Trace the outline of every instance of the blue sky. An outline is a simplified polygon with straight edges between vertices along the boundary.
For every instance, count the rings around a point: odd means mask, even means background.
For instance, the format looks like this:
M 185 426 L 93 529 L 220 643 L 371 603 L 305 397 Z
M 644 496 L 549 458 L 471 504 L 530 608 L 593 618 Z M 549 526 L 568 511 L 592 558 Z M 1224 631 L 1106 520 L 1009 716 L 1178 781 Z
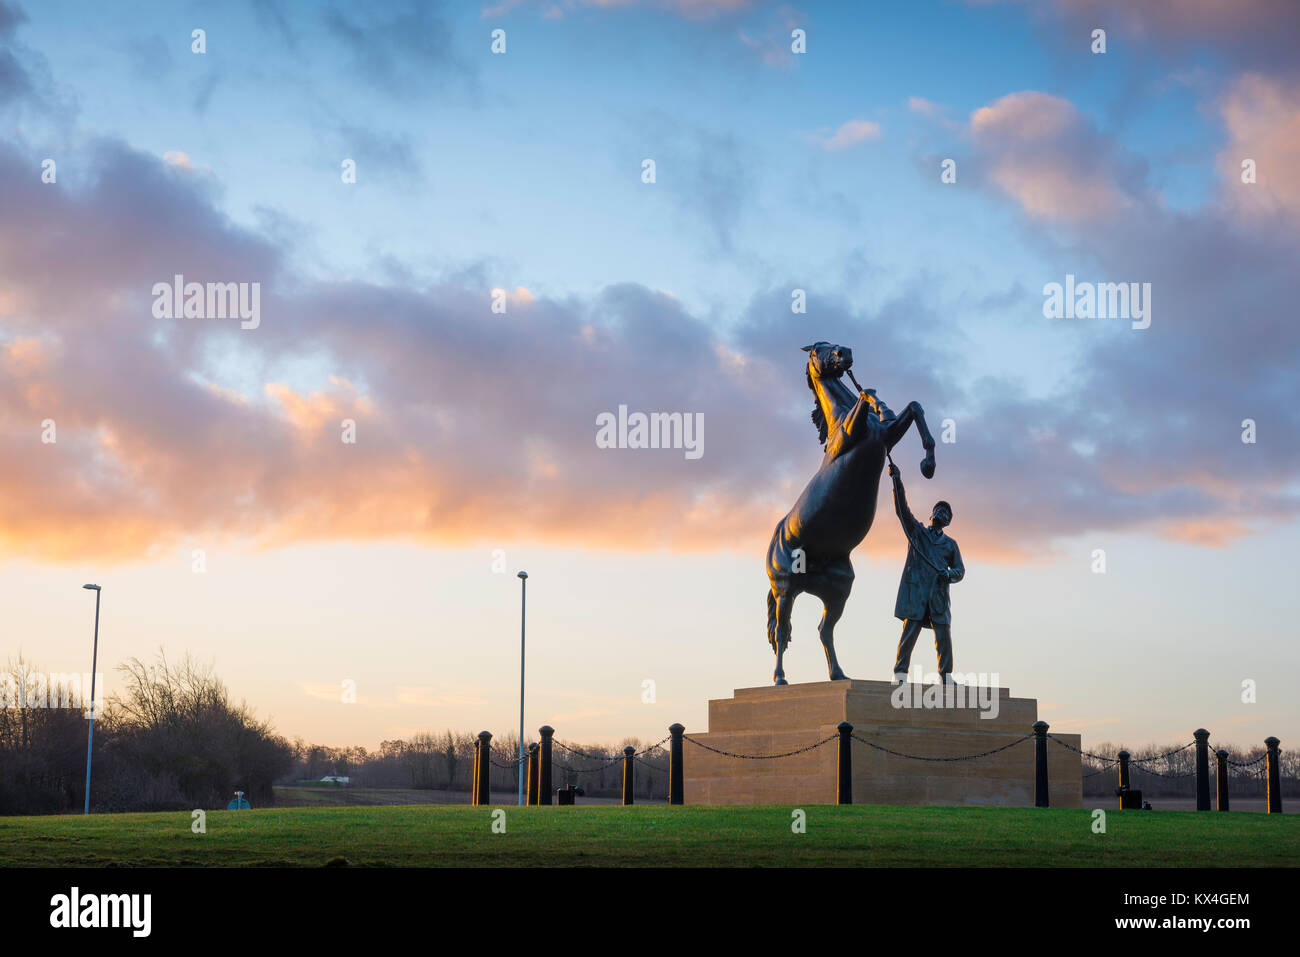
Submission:
M 127 596 L 109 658 L 192 649 L 292 735 L 363 745 L 428 726 L 509 725 L 515 579 L 486 570 L 498 546 L 536 579 L 538 720 L 560 714 L 587 737 L 656 733 L 672 720 L 702 723 L 706 698 L 767 680 L 761 562 L 765 537 L 817 464 L 799 346 L 823 338 L 854 346 L 857 375 L 898 409 L 913 397 L 959 430 L 934 482 L 912 493 L 951 499 L 971 576 L 955 591 L 958 668 L 994 673 L 1082 733 L 1145 740 L 1217 720 L 1252 740 L 1296 724 L 1296 705 L 1276 699 L 1243 710 L 1239 683 L 1298 665 L 1288 567 L 1297 509 L 1294 299 L 1300 87 L 1283 51 L 1298 22 L 1286 6 L 1251 0 L 1232 19 L 1159 1 L 1136 11 L 1111 0 L 1041 3 L 779 4 L 677 0 L 599 4 L 276 3 L 99 5 L 57 2 L 0 4 L 0 193 L 13 232 L 0 240 L 0 435 L 13 463 L 5 485 L 3 595 L 16 624 L 7 644 L 58 670 L 81 654 L 80 610 L 48 611 L 72 579 L 116 576 Z M 886 502 L 863 549 L 840 643 L 850 675 L 885 678 L 897 628 L 889 613 L 903 552 Z M 161 324 L 148 314 L 148 287 L 177 273 L 263 282 L 267 318 L 257 332 Z M 700 465 L 595 450 L 593 417 L 618 405 L 703 411 L 710 445 Z M 1119 320 L 1046 321 L 1041 288 L 1065 278 L 1153 283 L 1156 318 L 1144 333 Z M 320 690 L 362 673 L 376 703 L 415 685 L 407 703 L 346 712 Z M 815 601 L 798 608 L 791 678 L 816 681 Z M 645 717 L 639 682 L 662 671 L 666 717 Z M 333 434 L 345 415 L 360 421 L 363 441 L 343 459 Z M 1245 192 L 1232 174 L 1241 156 L 1259 159 L 1260 181 Z M 60 421 L 58 451 L 33 447 L 46 416 Z M 202 547 L 213 559 L 204 577 L 190 572 L 190 551 Z M 494 287 L 512 291 L 506 317 L 487 309 Z M 44 157 L 58 158 L 58 184 L 38 182 Z M 1258 445 L 1240 443 L 1243 418 L 1260 421 Z M 808 291 L 808 315 L 789 313 L 793 288 Z M 1107 577 L 1088 570 L 1094 548 L 1108 550 Z M 869 133 L 837 150 L 832 138 L 855 125 Z M 1093 27 L 1107 28 L 1107 53 L 1089 51 Z M 807 53 L 790 54 L 791 29 L 807 31 Z M 944 158 L 957 160 L 957 183 L 939 182 Z M 191 30 L 206 30 L 206 54 L 191 53 Z M 506 30 L 506 54 L 491 53 L 492 30 Z M 357 161 L 357 183 L 340 181 L 343 160 Z M 1240 647 L 1243 613 L 1259 635 Z
M 80 124 L 158 154 L 181 149 L 220 186 L 223 209 L 238 222 L 257 226 L 261 210 L 272 208 L 305 231 L 304 267 L 374 278 L 386 257 L 424 277 L 484 263 L 505 281 L 554 295 L 589 294 L 612 281 L 637 280 L 732 321 L 757 284 L 780 275 L 840 285 L 847 251 L 863 247 L 885 267 L 854 292 L 870 301 L 900 288 L 923 262 L 958 247 L 968 281 L 1010 283 L 1043 260 L 1040 251 L 1017 235 L 1014 222 L 976 195 L 955 200 L 939 189 L 933 157 L 960 153 L 961 139 L 908 111 L 912 96 L 940 103 L 955 122 L 1012 89 L 1064 90 L 1089 117 L 1123 109 L 1135 136 L 1168 153 L 1191 144 L 1203 151 L 1215 143 L 1190 96 L 1176 95 L 1134 108 L 1121 105 L 1137 59 L 1121 48 L 1100 61 L 1065 67 L 1018 12 L 931 3 L 869 11 L 861 5 L 814 6 L 806 18 L 811 53 L 773 68 L 736 35 L 752 28 L 764 44 L 780 44 L 782 18 L 762 9 L 734 23 L 683 19 L 654 10 L 579 10 L 559 21 L 544 20 L 522 7 L 500 17 L 483 16 L 473 5 L 429 6 L 437 15 L 408 19 L 439 30 L 401 49 L 383 49 L 380 31 L 405 16 L 377 4 L 372 14 L 325 4 L 316 17 L 289 6 L 169 7 L 127 20 L 107 8 L 52 3 L 32 12 L 26 34 L 78 107 Z M 827 156 L 817 139 L 854 117 L 880 122 L 885 132 L 871 147 Z M 331 28 L 330 10 L 351 27 L 376 30 L 375 59 L 390 66 L 379 74 Z M 1203 195 L 1212 173 L 1189 176 L 1178 162 L 1163 157 L 1154 173 L 1178 182 L 1172 203 Z M 642 158 L 660 154 L 659 190 L 642 190 L 638 175 Z M 339 190 L 338 161 L 347 155 L 361 164 L 357 190 Z M 205 56 L 189 53 L 189 31 L 201 22 L 209 37 Z M 508 54 L 489 55 L 490 29 L 507 29 Z M 694 161 L 711 152 L 717 168 L 703 176 Z M 983 231 L 992 246 L 984 257 L 971 238 Z

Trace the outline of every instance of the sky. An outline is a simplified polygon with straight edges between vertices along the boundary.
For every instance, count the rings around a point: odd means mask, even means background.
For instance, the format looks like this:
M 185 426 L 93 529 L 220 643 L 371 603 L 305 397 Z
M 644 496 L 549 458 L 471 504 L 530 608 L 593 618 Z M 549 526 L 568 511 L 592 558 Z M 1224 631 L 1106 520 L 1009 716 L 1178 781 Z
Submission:
M 821 461 L 800 347 L 821 339 L 852 347 L 857 378 L 897 409 L 918 400 L 940 441 L 935 479 L 924 481 L 914 433 L 895 450 L 916 511 L 946 498 L 968 573 L 953 589 L 955 666 L 1038 700 L 1041 718 L 1089 743 L 1185 742 L 1197 726 L 1240 746 L 1300 731 L 1294 551 L 1300 517 L 1300 332 L 1291 309 L 1300 296 L 1300 8 L 1290 0 L 1078 0 L 787 4 L 718 0 L 162 4 L 0 3 L 0 654 L 52 673 L 89 671 L 95 582 L 103 586 L 98 660 L 111 695 L 121 661 L 193 654 L 286 736 L 367 748 L 423 730 L 508 731 L 518 727 L 520 568 L 529 571 L 526 724 L 584 741 L 659 740 L 673 721 L 704 731 L 708 700 L 771 681 L 765 621 L 767 539 Z M 884 485 L 875 526 L 853 556 L 857 579 L 836 637 L 840 663 L 852 678 L 888 679 L 900 624 L 891 614 L 906 547 Z M 703 452 L 599 447 L 596 417 L 619 408 L 703 416 Z M 185 282 L 259 284 L 257 320 L 160 315 L 156 285 Z M 1139 284 L 1150 319 L 1048 317 L 1045 288 L 1069 282 Z M 825 680 L 814 597 L 796 603 L 789 680 Z M 923 640 L 912 663 L 933 667 Z

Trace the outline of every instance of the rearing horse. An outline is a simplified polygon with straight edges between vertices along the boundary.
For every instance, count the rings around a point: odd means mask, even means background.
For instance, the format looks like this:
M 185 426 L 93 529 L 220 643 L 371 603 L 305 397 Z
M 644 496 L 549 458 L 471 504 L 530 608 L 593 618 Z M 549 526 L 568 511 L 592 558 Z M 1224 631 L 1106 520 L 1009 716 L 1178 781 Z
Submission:
M 776 527 L 766 559 L 770 585 L 768 597 L 768 639 L 776 655 L 774 684 L 785 685 L 783 657 L 791 636 L 790 618 L 793 601 L 803 591 L 819 597 L 825 607 L 819 629 L 831 680 L 847 678 L 839 667 L 833 645 L 833 632 L 855 580 L 849 553 L 863 540 L 872 525 L 885 458 L 914 422 L 927 452 L 920 469 L 927 480 L 935 473 L 934 440 L 928 429 L 921 406 L 913 400 L 897 417 L 869 389 L 854 395 L 840 380 L 852 365 L 851 349 L 822 341 L 802 348 L 810 354 L 806 370 L 808 385 L 817 398 L 812 417 L 826 450 L 822 463 L 792 509 Z

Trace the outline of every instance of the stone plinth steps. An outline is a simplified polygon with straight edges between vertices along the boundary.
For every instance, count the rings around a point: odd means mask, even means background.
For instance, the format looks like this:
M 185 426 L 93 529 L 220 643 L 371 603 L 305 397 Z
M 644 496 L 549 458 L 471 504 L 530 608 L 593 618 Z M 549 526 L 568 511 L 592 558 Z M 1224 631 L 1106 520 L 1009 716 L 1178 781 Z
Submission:
M 959 687 L 944 702 L 937 687 L 905 682 L 901 689 L 886 681 L 845 680 L 735 690 L 733 698 L 710 700 L 708 733 L 687 733 L 687 737 L 716 749 L 750 756 L 792 751 L 834 735 L 839 722 L 850 721 L 857 737 L 896 753 L 929 757 L 960 757 L 993 750 L 1028 735 L 1038 717 L 1036 699 L 1012 697 L 1008 689 Z M 954 761 L 925 761 L 893 755 L 855 740 L 852 745 L 852 789 L 855 804 L 964 805 L 1034 805 L 1034 740 L 1030 739 L 986 757 Z M 834 739 L 819 748 L 789 757 L 770 760 L 747 760 L 719 755 L 686 741 L 683 756 L 685 803 L 709 805 L 786 805 L 835 803 L 838 742 Z M 1052 807 L 1082 807 L 1081 756 L 1054 741 L 1048 741 L 1049 800 Z M 1080 735 L 1059 733 L 1054 727 L 1050 734 L 1076 748 L 1081 747 Z

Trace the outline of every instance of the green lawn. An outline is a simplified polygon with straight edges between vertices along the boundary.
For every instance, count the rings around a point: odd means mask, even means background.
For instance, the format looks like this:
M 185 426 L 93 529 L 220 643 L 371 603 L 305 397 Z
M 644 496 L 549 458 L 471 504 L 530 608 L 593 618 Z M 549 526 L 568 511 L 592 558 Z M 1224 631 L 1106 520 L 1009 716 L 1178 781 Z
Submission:
M 412 789 L 392 789 L 294 785 L 275 787 L 275 806 L 280 809 L 306 807 L 359 806 L 384 806 L 391 805 L 468 803 L 468 794 Z
M 621 866 L 837 866 L 1300 866 L 1300 815 L 1107 811 L 1105 834 L 1094 834 L 1090 810 L 952 807 L 806 806 L 806 834 L 791 833 L 791 809 L 656 806 L 504 807 L 506 834 L 492 833 L 493 809 L 457 806 L 323 807 L 206 812 L 207 834 L 193 834 L 188 812 L 0 818 L 0 866 L 319 866 L 339 856 L 358 866 Z

